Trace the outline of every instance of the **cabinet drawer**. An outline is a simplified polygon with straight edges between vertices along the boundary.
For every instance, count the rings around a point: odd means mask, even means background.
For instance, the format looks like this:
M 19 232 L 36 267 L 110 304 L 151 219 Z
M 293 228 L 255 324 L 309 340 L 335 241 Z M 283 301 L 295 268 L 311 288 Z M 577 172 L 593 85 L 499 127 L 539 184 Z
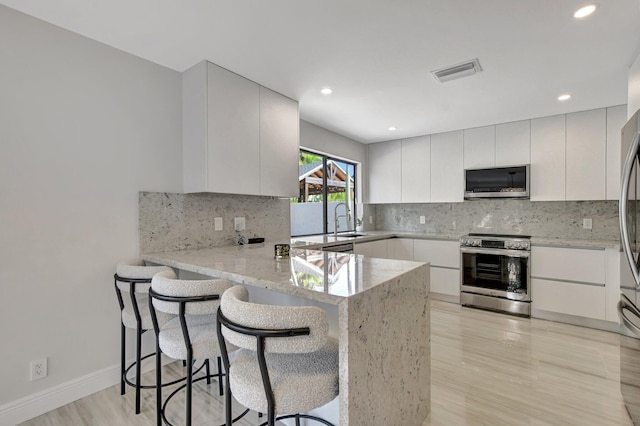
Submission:
M 535 310 L 541 310 L 590 318 L 604 320 L 606 319 L 605 294 L 605 287 L 601 286 L 582 284 L 541 279 L 532 279 L 532 308 Z
M 430 292 L 456 296 L 460 297 L 460 271 L 457 269 L 448 269 L 446 268 L 430 267 Z
M 426 240 L 416 239 L 414 242 L 414 260 L 419 261 L 428 262 L 433 266 L 439 267 L 459 268 L 460 262 L 460 256 L 459 241 Z
M 572 249 L 551 247 L 532 247 L 531 256 L 531 277 L 550 279 L 573 281 L 588 283 L 601 284 L 605 284 L 605 250 Z

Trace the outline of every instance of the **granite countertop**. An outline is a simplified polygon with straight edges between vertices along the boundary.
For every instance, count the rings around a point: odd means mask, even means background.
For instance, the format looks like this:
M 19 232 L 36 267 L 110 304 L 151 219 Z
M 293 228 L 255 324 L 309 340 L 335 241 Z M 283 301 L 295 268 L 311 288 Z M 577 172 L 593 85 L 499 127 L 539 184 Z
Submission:
M 318 249 L 336 244 L 352 242 L 357 243 L 393 238 L 404 238 L 457 241 L 460 237 L 467 233 L 443 233 L 439 234 L 415 233 L 403 231 L 365 231 L 363 232 L 350 232 L 334 237 L 333 234 L 329 235 L 322 235 L 303 237 L 296 237 L 292 238 L 291 243 L 294 247 L 300 247 Z M 531 241 L 532 246 L 544 246 L 573 248 L 604 249 L 608 248 L 621 249 L 621 244 L 619 240 L 594 240 L 538 237 L 532 236 Z M 364 236 L 352 237 L 348 237 L 344 235 L 353 233 L 360 234 Z
M 347 298 L 399 277 L 417 268 L 425 266 L 424 262 L 402 261 L 372 258 L 350 253 L 341 253 L 327 252 L 302 248 L 292 248 L 290 259 L 274 259 L 274 245 L 265 243 L 240 246 L 228 246 L 142 254 L 142 258 L 147 261 L 209 276 L 228 279 L 234 282 L 272 290 L 287 294 L 336 305 Z

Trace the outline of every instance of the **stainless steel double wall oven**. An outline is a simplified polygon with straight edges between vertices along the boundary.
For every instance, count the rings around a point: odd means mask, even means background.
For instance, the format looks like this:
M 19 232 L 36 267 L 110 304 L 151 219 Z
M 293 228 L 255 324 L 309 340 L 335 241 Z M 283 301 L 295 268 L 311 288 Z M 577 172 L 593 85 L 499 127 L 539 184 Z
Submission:
M 530 316 L 531 310 L 530 272 L 530 237 L 519 235 L 468 234 L 460 238 L 461 266 L 461 304 L 525 316 Z

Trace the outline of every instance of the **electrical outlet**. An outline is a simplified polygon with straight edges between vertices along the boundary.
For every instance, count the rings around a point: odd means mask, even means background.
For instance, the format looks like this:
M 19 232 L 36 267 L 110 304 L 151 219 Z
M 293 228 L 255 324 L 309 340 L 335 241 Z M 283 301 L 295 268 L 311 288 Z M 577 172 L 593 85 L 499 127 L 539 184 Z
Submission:
M 583 228 L 586 229 L 592 229 L 592 219 L 590 218 L 583 218 Z
M 419 218 L 420 224 L 424 224 L 426 223 L 426 219 L 424 215 L 423 217 L 422 214 Z
M 221 217 L 215 217 L 214 220 L 214 230 L 217 231 L 222 231 L 223 229 L 223 218 Z
M 47 377 L 47 357 L 42 359 L 36 360 L 31 361 L 30 378 L 31 381 L 41 379 Z
M 243 231 L 245 228 L 246 223 L 245 222 L 245 217 L 235 217 L 234 220 L 234 227 L 235 231 Z

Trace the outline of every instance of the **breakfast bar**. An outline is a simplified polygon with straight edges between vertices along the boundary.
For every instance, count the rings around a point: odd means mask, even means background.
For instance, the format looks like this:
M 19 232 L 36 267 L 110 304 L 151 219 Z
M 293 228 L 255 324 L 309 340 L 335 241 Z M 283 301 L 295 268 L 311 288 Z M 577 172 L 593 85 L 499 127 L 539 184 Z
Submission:
M 338 253 L 292 248 L 289 258 L 275 259 L 273 245 L 255 244 L 246 246 L 232 246 L 150 253 L 142 255 L 144 260 L 203 275 L 222 278 L 256 289 L 264 289 L 280 295 L 335 308 L 327 311 L 338 315 L 336 335 L 340 345 L 339 362 L 339 420 L 341 426 L 388 425 L 421 426 L 430 412 L 430 330 L 428 301 L 429 293 L 429 263 L 372 258 L 350 253 Z

